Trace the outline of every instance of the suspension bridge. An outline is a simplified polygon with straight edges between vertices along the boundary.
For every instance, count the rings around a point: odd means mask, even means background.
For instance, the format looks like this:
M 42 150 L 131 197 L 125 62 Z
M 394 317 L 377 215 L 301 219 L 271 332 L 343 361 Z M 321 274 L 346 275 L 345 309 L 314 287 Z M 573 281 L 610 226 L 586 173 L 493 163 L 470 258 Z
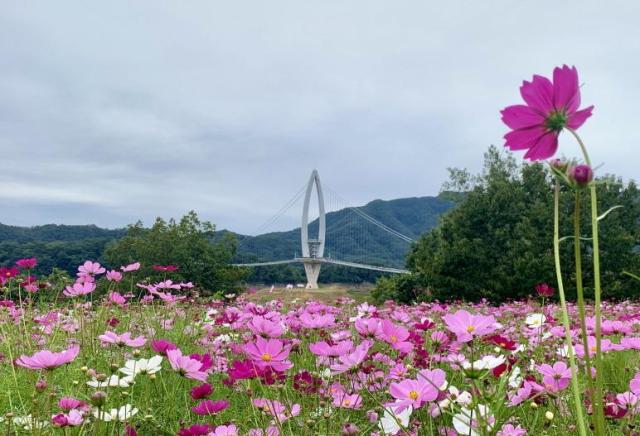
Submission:
M 414 239 L 381 222 L 360 208 L 346 205 L 346 201 L 331 189 L 326 189 L 330 194 L 330 208 L 335 212 L 327 212 L 325 205 L 325 194 L 317 169 L 313 171 L 308 181 L 278 212 L 259 228 L 258 233 L 270 227 L 303 199 L 299 242 L 301 250 L 300 256 L 295 250 L 290 258 L 273 258 L 287 253 L 274 253 L 268 243 L 258 244 L 255 238 L 248 238 L 240 242 L 238 249 L 250 255 L 255 261 L 234 263 L 234 265 L 244 267 L 258 267 L 301 263 L 304 267 L 308 289 L 316 289 L 322 264 L 331 264 L 354 268 L 397 274 L 402 274 L 410 272 L 402 268 L 404 257 Z M 318 218 L 309 222 L 311 198 L 314 188 L 317 198 Z M 290 232 L 278 232 L 285 235 Z M 289 237 L 290 243 L 295 242 Z

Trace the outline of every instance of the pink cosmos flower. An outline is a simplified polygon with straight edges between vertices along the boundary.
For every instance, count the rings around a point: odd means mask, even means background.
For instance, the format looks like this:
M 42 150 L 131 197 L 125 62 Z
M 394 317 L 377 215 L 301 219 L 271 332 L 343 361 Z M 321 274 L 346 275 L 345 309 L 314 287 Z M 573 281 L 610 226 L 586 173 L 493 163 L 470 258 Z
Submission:
M 203 364 L 199 361 L 183 355 L 180 349 L 176 349 L 167 351 L 167 357 L 172 368 L 185 377 L 203 382 L 206 382 L 208 376 L 207 372 L 201 370 Z
M 258 316 L 253 318 L 247 323 L 247 327 L 256 335 L 266 336 L 272 338 L 278 338 L 284 333 L 284 329 L 281 324 L 269 320 L 261 316 Z
M 347 340 L 338 343 L 334 345 L 330 345 L 325 341 L 321 341 L 309 344 L 309 349 L 314 355 L 319 356 L 318 362 L 321 364 L 329 363 L 331 358 L 348 353 L 353 350 L 353 344 L 351 340 Z
M 474 315 L 464 310 L 459 310 L 454 314 L 448 314 L 442 317 L 449 330 L 456 335 L 459 342 L 469 342 L 475 337 L 482 336 L 493 332 L 496 330 L 494 325 L 496 321 L 493 316 Z
M 300 317 L 300 322 L 303 327 L 308 328 L 324 328 L 332 326 L 335 322 L 335 317 L 331 314 L 327 314 L 323 315 L 311 314 L 305 311 Z
M 633 394 L 640 396 L 640 373 L 637 373 L 633 379 L 631 380 L 629 384 L 630 390 Z
M 261 368 L 270 367 L 276 371 L 284 371 L 294 366 L 290 361 L 286 360 L 290 352 L 290 347 L 285 346 L 281 340 L 275 339 L 265 339 L 258 335 L 255 343 L 248 343 L 243 348 L 244 352 L 251 358 L 255 365 Z
M 125 266 L 121 266 L 120 270 L 121 269 L 124 272 L 130 272 L 134 271 L 139 270 L 141 265 L 140 264 L 139 262 L 136 262 Z
M 33 258 L 28 258 L 20 259 L 16 262 L 16 266 L 17 266 L 23 269 L 33 269 L 37 264 L 37 260 L 34 256 Z
M 503 122 L 512 130 L 504 136 L 506 141 L 505 145 L 512 150 L 528 150 L 525 155 L 525 159 L 536 160 L 541 160 L 549 158 L 555 154 L 558 146 L 558 135 L 564 128 L 577 129 L 592 115 L 593 105 L 579 111 L 581 101 L 577 68 L 564 65 L 553 70 L 553 82 L 545 77 L 534 75 L 531 82 L 524 81 L 520 91 L 526 105 L 516 105 L 510 106 L 501 111 Z
M 301 408 L 299 404 L 293 404 L 290 409 L 278 401 L 264 398 L 258 398 L 253 400 L 254 406 L 258 407 L 274 417 L 280 424 L 292 417 L 298 416 L 300 414 Z
M 338 362 L 331 365 L 332 374 L 335 375 L 343 373 L 361 364 L 367 356 L 369 348 L 374 344 L 370 341 L 364 341 L 359 345 L 358 345 L 352 353 L 342 355 L 338 356 Z
M 342 392 L 338 392 L 333 395 L 333 406 L 335 407 L 351 409 L 359 409 L 362 404 L 362 397 L 358 394 L 347 394 Z
M 440 368 L 431 370 L 426 369 L 419 371 L 418 376 L 417 375 L 418 380 L 423 380 L 430 384 L 437 391 L 445 389 L 447 385 L 446 378 L 446 373 Z
M 57 427 L 78 426 L 82 424 L 84 420 L 82 412 L 75 409 L 71 409 L 68 414 L 59 414 L 52 417 L 52 424 Z
M 411 379 L 406 379 L 400 382 L 390 384 L 389 390 L 390 394 L 397 400 L 393 403 L 399 412 L 401 412 L 408 407 L 419 408 L 426 402 L 435 400 L 438 396 L 439 391 L 438 388 L 433 386 L 433 384 L 422 378 L 417 380 Z
M 381 331 L 379 335 L 379 338 L 390 344 L 395 349 L 403 353 L 409 353 L 413 348 L 413 344 L 407 341 L 410 335 L 409 331 L 405 328 L 394 324 L 388 320 L 383 320 L 381 324 Z
M 126 298 L 121 295 L 120 293 L 116 292 L 110 292 L 108 296 L 108 301 L 113 304 L 119 306 L 123 307 L 126 303 Z
M 221 425 L 216 427 L 214 431 L 210 432 L 207 436 L 238 436 L 238 430 L 236 426 L 232 424 L 230 425 Z
M 527 432 L 526 430 L 519 425 L 517 426 L 512 425 L 514 424 L 505 424 L 496 434 L 496 436 L 525 436 Z
M 537 368 L 541 375 L 543 375 L 543 385 L 548 391 L 554 393 L 562 390 L 569 386 L 572 374 L 571 369 L 563 362 L 557 362 L 552 365 L 546 364 L 539 365 Z
M 100 274 L 105 273 L 106 269 L 99 264 L 98 262 L 86 261 L 83 265 L 79 266 L 77 276 L 94 276 Z
M 72 397 L 61 397 L 58 403 L 58 406 L 65 411 L 69 411 L 73 409 L 79 409 L 85 411 L 90 410 L 90 406 L 86 403 Z
M 47 350 L 40 351 L 31 356 L 22 355 L 16 360 L 16 364 L 23 367 L 35 370 L 39 370 L 43 369 L 50 370 L 62 365 L 69 363 L 75 359 L 79 355 L 80 348 L 77 344 L 62 352 L 54 352 Z
M 123 276 L 121 272 L 115 270 L 111 270 L 106 273 L 106 276 L 107 280 L 112 281 L 119 282 L 122 280 Z
M 135 348 L 145 345 L 146 340 L 143 336 L 139 336 L 133 339 L 130 332 L 126 332 L 121 335 L 115 333 L 110 331 L 106 331 L 106 332 L 98 337 L 104 346 L 105 345 L 114 344 L 120 346 L 129 346 Z
M 75 297 L 79 296 L 86 295 L 92 292 L 97 288 L 94 282 L 88 281 L 80 282 L 78 281 L 71 286 L 67 286 L 63 292 L 64 295 L 68 297 Z
M 606 352 L 620 350 L 624 349 L 624 347 L 618 344 L 613 344 L 610 340 L 606 339 L 601 339 L 601 351 Z M 596 338 L 593 336 L 588 336 L 587 338 L 588 350 L 587 350 L 590 357 L 594 356 L 596 353 Z M 581 343 L 575 345 L 574 349 L 577 356 L 584 359 L 585 353 L 584 347 L 582 343 Z
M 355 328 L 359 332 L 361 336 L 368 337 L 375 337 L 379 336 L 382 332 L 381 321 L 375 318 L 362 318 L 356 320 L 354 324 Z

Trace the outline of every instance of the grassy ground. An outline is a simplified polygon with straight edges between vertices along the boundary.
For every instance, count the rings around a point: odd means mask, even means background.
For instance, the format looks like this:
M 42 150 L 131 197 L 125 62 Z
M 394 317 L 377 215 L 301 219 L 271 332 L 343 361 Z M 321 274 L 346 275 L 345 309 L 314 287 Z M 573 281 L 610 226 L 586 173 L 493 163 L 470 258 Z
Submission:
M 307 289 L 295 288 L 291 289 L 281 288 L 274 288 L 272 292 L 270 287 L 257 287 L 255 293 L 247 294 L 247 299 L 259 303 L 263 303 L 275 299 L 281 300 L 285 303 L 300 303 L 312 300 L 321 301 L 327 303 L 333 303 L 337 299 L 343 297 L 352 298 L 358 302 L 371 301 L 370 292 L 373 286 L 369 285 L 335 284 L 320 285 L 320 289 Z

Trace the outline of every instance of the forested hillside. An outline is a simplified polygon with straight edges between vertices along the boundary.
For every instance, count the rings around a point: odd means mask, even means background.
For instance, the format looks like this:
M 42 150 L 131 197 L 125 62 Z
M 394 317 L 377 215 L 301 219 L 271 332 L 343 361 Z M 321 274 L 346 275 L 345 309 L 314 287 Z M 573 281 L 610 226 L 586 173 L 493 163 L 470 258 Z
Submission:
M 9 265 L 17 259 L 27 257 L 38 257 L 37 273 L 48 274 L 54 266 L 74 274 L 78 264 L 88 259 L 104 262 L 104 250 L 109 242 L 124 237 L 126 229 L 105 229 L 92 225 L 81 226 L 47 225 L 32 227 L 19 227 L 0 224 L 0 265 Z M 327 213 L 327 238 L 325 255 L 345 260 L 390 266 L 403 267 L 410 244 L 388 234 L 360 217 L 349 208 Z M 434 227 L 442 214 L 454 204 L 450 201 L 439 197 L 400 198 L 388 201 L 375 200 L 360 208 L 364 212 L 389 227 L 413 239 Z M 268 233 L 256 236 L 235 235 L 238 241 L 238 249 L 235 261 L 247 261 L 288 259 L 301 254 L 300 239 L 300 228 L 288 231 Z M 301 265 L 255 268 L 249 281 L 267 282 L 303 281 L 303 271 Z M 369 271 L 326 266 L 321 275 L 321 282 L 374 281 L 379 274 Z M 317 233 L 318 220 L 310 223 L 310 234 Z M 216 233 L 216 240 L 231 232 L 223 230 Z

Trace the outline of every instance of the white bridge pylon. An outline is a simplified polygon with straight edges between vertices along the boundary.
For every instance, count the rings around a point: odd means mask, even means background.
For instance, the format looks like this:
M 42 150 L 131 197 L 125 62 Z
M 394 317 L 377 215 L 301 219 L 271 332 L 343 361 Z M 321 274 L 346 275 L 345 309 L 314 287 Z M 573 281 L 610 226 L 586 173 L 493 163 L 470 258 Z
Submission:
M 325 241 L 326 235 L 326 221 L 323 192 L 322 187 L 317 170 L 314 169 L 307 185 L 303 209 L 301 228 L 302 262 L 304 266 L 307 280 L 307 289 L 318 289 L 318 278 L 322 264 L 314 261 L 316 259 L 322 259 L 324 254 Z M 309 239 L 308 231 L 309 211 L 310 200 L 314 184 L 315 185 L 318 199 L 319 215 L 319 223 L 318 234 L 315 239 Z
M 238 264 L 234 266 L 253 267 L 288 264 L 293 263 L 303 263 L 307 280 L 306 289 L 317 289 L 319 276 L 322 264 L 326 263 L 356 268 L 399 274 L 407 274 L 408 270 L 339 260 L 324 257 L 324 251 L 326 239 L 326 217 L 323 192 L 318 171 L 313 169 L 306 188 L 301 225 L 301 241 L 302 257 L 294 257 L 294 259 Z M 319 222 L 317 237 L 309 238 L 309 207 L 314 185 L 318 196 Z M 388 228 L 386 229 L 392 233 L 398 233 Z M 357 213 L 362 214 L 358 209 L 353 208 Z M 403 240 L 408 238 L 399 234 Z

